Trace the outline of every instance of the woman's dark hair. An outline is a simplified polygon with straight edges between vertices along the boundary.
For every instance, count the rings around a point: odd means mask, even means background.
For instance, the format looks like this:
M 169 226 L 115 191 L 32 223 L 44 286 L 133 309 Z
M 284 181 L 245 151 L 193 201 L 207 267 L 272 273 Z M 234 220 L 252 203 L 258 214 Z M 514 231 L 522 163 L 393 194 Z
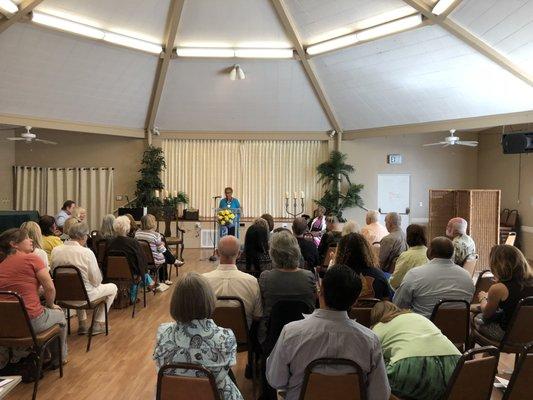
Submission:
M 292 235 L 292 233 L 288 228 L 282 227 L 277 227 L 279 228 L 275 228 L 272 233 L 287 232 L 291 233 Z
M 406 232 L 406 241 L 409 247 L 422 246 L 427 246 L 427 242 L 426 231 L 424 227 L 416 224 L 412 224 L 407 227 Z
M 347 266 L 357 273 L 361 273 L 363 269 L 374 267 L 377 265 L 371 246 L 365 238 L 358 233 L 351 233 L 341 238 L 338 245 L 335 262 L 337 264 L 342 264 Z
M 274 228 L 274 221 L 273 216 L 267 213 L 264 214 L 259 217 L 267 221 L 269 228 L 270 233 Z
M 3 232 L 0 236 L 0 262 L 4 260 L 7 256 L 15 252 L 11 245 L 12 242 L 19 243 L 28 238 L 28 233 L 25 229 L 21 228 L 12 228 Z
M 261 256 L 267 255 L 269 250 L 269 243 L 268 245 L 269 235 L 267 229 L 258 224 L 252 224 L 247 230 L 245 235 L 244 248 L 246 259 L 246 269 L 249 270 L 253 267 L 258 270 L 260 270 L 260 265 Z
M 360 277 L 350 268 L 345 265 L 338 265 L 338 264 L 328 268 L 322 281 L 322 287 L 325 303 L 330 308 L 339 311 L 346 311 L 350 310 L 352 306 L 360 295 L 362 288 L 362 282 Z
M 55 234 L 53 230 L 53 227 L 55 223 L 55 218 L 52 216 L 46 215 L 44 215 L 39 218 L 39 222 L 38 223 L 41 229 L 43 237 L 44 236 L 54 236 Z

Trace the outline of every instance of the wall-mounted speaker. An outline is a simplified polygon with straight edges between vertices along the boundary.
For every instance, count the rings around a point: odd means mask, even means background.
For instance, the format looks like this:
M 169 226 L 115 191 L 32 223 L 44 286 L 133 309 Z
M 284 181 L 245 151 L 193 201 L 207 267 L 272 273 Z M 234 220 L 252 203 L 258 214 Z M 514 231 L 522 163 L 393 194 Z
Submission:
M 533 152 L 533 131 L 528 133 L 521 133 L 503 134 L 502 139 L 502 146 L 504 154 L 515 154 Z

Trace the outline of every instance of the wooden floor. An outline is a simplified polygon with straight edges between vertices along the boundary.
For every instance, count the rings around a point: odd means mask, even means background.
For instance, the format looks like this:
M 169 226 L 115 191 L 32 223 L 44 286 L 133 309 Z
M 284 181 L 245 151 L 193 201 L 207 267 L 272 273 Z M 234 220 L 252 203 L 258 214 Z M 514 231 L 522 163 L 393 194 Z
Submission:
M 131 318 L 131 308 L 120 310 L 112 309 L 109 315 L 111 330 L 108 337 L 100 335 L 93 338 L 90 353 L 85 352 L 87 337 L 71 334 L 68 339 L 69 350 L 68 363 L 64 369 L 64 376 L 60 380 L 58 371 L 47 371 L 39 385 L 38 400 L 76 400 L 155 399 L 156 369 L 152 357 L 157 327 L 163 322 L 172 321 L 168 310 L 172 288 L 162 293 L 148 295 L 147 309 L 140 307 L 134 319 Z M 186 263 L 180 270 L 180 276 L 190 271 L 196 271 L 200 273 L 211 271 L 216 266 L 207 260 L 212 252 L 196 250 L 186 250 L 184 256 Z M 254 389 L 251 381 L 244 378 L 244 369 L 246 362 L 246 353 L 240 353 L 237 358 L 237 364 L 234 369 L 238 385 L 245 399 L 250 400 L 255 399 Z M 10 400 L 31 399 L 33 384 L 21 384 L 6 398 Z M 504 354 L 500 363 L 500 372 L 511 369 L 513 358 Z M 495 388 L 492 400 L 501 400 L 501 392 Z M 73 333 L 77 328 L 76 319 L 73 319 Z

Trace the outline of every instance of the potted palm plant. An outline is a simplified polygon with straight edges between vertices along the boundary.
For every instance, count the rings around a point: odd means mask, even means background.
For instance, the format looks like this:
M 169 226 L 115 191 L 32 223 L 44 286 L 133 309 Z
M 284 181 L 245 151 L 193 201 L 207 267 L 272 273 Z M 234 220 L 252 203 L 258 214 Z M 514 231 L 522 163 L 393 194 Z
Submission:
M 349 175 L 356 170 L 352 165 L 346 163 L 347 155 L 338 151 L 332 151 L 328 160 L 317 166 L 318 182 L 321 183 L 325 190 L 322 198 L 318 200 L 314 200 L 316 204 L 325 207 L 327 214 L 334 215 L 342 222 L 344 222 L 343 213 L 345 209 L 363 205 L 363 201 L 359 194 L 364 185 L 352 183 Z

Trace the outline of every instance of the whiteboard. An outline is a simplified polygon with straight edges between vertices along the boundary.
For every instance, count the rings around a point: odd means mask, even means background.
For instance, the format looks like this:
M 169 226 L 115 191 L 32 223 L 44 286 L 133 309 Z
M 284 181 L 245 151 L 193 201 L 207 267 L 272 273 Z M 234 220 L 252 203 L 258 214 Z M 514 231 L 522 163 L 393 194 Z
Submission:
M 397 212 L 401 214 L 405 213 L 406 209 L 410 207 L 410 174 L 378 174 L 378 207 L 384 215 L 389 212 Z M 409 215 L 402 215 L 402 228 L 405 229 L 409 223 Z M 381 218 L 385 218 L 383 214 Z

